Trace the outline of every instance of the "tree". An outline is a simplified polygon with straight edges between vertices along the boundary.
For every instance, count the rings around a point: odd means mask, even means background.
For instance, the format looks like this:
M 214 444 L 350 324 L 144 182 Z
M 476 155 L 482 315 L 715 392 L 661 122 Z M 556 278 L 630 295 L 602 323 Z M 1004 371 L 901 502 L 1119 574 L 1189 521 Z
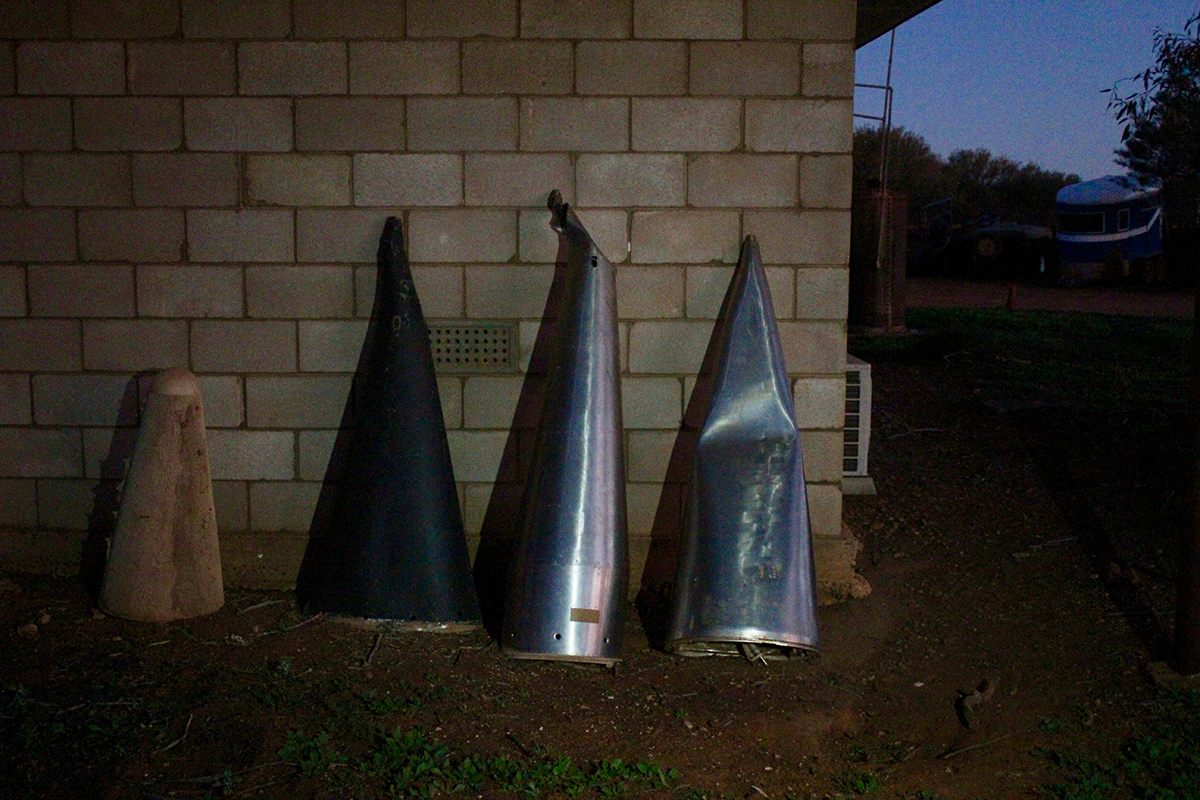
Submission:
M 909 195 L 910 207 L 915 210 L 928 203 L 944 197 L 947 193 L 942 172 L 944 163 L 921 136 L 898 126 L 891 129 L 889 140 L 889 187 Z M 879 177 L 882 134 L 879 126 L 860 126 L 854 131 L 853 150 L 853 184 L 856 192 L 861 192 L 873 186 Z

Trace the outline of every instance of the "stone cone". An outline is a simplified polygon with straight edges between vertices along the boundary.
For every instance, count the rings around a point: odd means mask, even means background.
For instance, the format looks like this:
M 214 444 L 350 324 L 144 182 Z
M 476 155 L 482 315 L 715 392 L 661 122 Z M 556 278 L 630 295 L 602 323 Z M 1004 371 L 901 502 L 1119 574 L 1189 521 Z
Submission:
M 100 607 L 110 615 L 142 621 L 167 622 L 216 612 L 224 603 L 221 563 L 206 443 L 204 416 L 199 382 L 185 369 L 169 369 L 157 375 L 151 385 L 124 488 L 99 599 Z

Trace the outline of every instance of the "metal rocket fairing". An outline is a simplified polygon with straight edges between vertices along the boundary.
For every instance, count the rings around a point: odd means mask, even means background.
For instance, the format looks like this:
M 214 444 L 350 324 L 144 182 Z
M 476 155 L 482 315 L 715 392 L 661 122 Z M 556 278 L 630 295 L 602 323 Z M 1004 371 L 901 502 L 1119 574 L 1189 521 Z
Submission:
M 802 456 L 779 334 L 756 239 L 747 236 L 722 309 L 713 344 L 716 348 L 710 406 L 699 430 L 677 566 L 675 592 L 666 641 L 667 650 L 684 655 L 741 654 L 759 657 L 788 655 L 795 649 L 817 650 L 819 641 L 815 614 L 814 573 Z
M 478 624 L 480 617 L 426 325 L 407 260 L 399 219 L 388 218 L 379 244 L 377 280 L 373 310 L 352 390 L 352 421 L 342 474 L 336 487 L 322 554 L 314 569 L 317 575 L 307 603 L 312 610 L 359 617 L 403 621 L 435 629 L 456 623 Z
M 508 656 L 611 664 L 619 658 L 628 582 L 628 553 L 614 269 L 557 190 L 548 197 L 553 226 L 566 250 L 564 294 L 556 325 L 556 343 L 546 379 L 544 407 L 522 506 L 522 519 L 507 592 L 501 645 Z

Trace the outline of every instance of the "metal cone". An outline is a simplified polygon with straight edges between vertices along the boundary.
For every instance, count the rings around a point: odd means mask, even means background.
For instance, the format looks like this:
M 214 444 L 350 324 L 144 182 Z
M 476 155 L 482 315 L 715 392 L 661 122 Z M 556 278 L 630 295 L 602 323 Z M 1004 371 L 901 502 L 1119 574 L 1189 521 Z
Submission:
M 699 431 L 677 567 L 675 595 L 666 643 L 669 651 L 691 655 L 722 654 L 761 657 L 786 655 L 794 649 L 818 649 L 813 564 L 801 451 L 779 334 L 756 240 L 747 236 L 724 304 L 712 346 L 716 348 L 710 407 Z
M 556 348 L 548 370 L 543 413 L 522 506 L 522 522 L 508 587 L 502 637 L 503 651 L 514 657 L 603 663 L 610 664 L 619 658 L 628 580 L 628 554 L 614 270 L 557 190 L 549 196 L 552 223 L 567 251 L 564 298 L 557 321 Z
M 334 497 L 321 558 L 312 568 L 317 574 L 306 604 L 313 610 L 367 618 L 401 620 L 436 629 L 450 623 L 477 623 L 480 618 L 426 325 L 408 265 L 399 219 L 389 217 L 380 241 L 374 308 L 352 388 L 353 417 L 342 475 Z

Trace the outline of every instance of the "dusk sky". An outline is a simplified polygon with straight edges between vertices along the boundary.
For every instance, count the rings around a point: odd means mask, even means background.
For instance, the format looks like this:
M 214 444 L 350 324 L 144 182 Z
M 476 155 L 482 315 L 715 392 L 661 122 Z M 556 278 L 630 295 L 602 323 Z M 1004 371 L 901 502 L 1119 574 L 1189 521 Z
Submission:
M 1121 129 L 1106 108 L 1108 95 L 1100 92 L 1153 63 L 1153 35 L 1156 27 L 1179 32 L 1197 7 L 1197 0 L 945 0 L 896 29 L 893 123 L 922 135 L 943 157 L 955 149 L 982 147 L 1022 162 L 1030 160 L 1050 169 L 1076 173 L 1087 179 L 1121 171 L 1113 162 L 1112 151 L 1119 146 Z M 858 50 L 857 82 L 884 84 L 888 46 L 887 35 Z M 856 112 L 879 114 L 881 92 L 857 91 Z

